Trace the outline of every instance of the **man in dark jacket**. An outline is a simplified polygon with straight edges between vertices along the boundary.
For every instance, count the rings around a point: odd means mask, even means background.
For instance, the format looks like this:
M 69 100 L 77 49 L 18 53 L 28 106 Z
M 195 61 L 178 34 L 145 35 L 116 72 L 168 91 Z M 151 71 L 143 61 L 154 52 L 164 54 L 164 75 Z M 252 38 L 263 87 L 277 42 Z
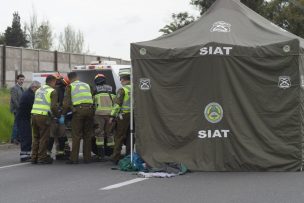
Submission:
M 30 86 L 22 95 L 19 103 L 19 107 L 17 111 L 16 119 L 17 127 L 19 131 L 18 135 L 19 135 L 21 149 L 20 156 L 20 161 L 23 162 L 29 160 L 31 157 L 30 153 L 31 151 L 32 138 L 31 117 L 31 112 L 34 101 L 36 91 L 41 85 L 38 81 L 34 81 Z
M 11 96 L 10 103 L 10 110 L 14 115 L 14 117 L 16 117 L 17 109 L 18 111 L 20 99 L 23 93 L 23 89 L 22 86 L 24 82 L 25 76 L 21 74 L 19 74 L 16 79 L 16 85 L 11 88 L 11 93 L 10 91 Z M 11 143 L 19 144 L 18 139 L 19 139 L 18 136 L 17 124 L 15 120 L 14 122 L 13 129 L 11 139 Z

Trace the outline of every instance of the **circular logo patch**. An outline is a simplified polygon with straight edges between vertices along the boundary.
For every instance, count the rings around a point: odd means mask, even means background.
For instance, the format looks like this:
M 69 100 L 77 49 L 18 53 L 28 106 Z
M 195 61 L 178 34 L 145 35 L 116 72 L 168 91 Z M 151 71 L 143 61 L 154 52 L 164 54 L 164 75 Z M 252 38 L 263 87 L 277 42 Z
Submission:
M 144 48 L 142 48 L 139 50 L 141 55 L 146 55 L 146 49 Z
M 223 110 L 220 104 L 213 102 L 211 103 L 210 103 L 205 107 L 204 114 L 206 119 L 211 123 L 217 123 L 221 121 L 223 117 Z
M 287 53 L 288 52 L 290 52 L 290 46 L 289 45 L 285 45 L 283 48 L 283 51 Z

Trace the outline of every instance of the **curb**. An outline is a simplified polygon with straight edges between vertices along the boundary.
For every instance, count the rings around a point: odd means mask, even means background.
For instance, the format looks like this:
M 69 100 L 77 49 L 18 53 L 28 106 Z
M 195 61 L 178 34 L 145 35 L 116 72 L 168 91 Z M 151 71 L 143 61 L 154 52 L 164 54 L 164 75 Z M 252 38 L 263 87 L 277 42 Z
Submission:
M 0 150 L 4 150 L 8 149 L 17 148 L 20 146 L 18 145 L 13 144 L 7 143 L 9 144 L 0 144 Z

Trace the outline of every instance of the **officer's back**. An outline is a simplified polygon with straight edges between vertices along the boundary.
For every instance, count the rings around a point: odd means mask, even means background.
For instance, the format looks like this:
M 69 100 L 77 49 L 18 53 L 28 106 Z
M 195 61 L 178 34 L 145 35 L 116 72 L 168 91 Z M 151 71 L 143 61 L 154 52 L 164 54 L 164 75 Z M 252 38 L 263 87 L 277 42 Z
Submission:
M 80 143 L 80 139 L 83 138 L 83 152 L 84 162 L 90 162 L 91 158 L 91 137 L 93 133 L 93 128 L 94 120 L 93 122 L 94 112 L 93 101 L 92 94 L 90 86 L 86 83 L 79 81 L 78 77 L 76 72 L 72 72 L 67 75 L 71 83 L 66 89 L 66 94 L 63 103 L 63 114 L 67 113 L 69 108 L 71 108 L 73 112 L 72 120 L 71 124 L 72 130 L 72 150 L 70 160 L 66 163 L 70 164 L 74 164 L 78 163 L 78 159 Z

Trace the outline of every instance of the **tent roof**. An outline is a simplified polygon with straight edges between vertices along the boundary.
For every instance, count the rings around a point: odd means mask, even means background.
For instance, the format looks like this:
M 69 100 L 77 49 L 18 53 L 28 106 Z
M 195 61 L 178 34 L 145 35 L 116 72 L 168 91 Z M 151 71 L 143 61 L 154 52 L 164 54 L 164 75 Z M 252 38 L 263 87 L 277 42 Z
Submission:
M 238 0 L 217 0 L 201 18 L 187 26 L 172 33 L 153 40 L 137 43 L 138 45 L 156 47 L 168 49 L 189 47 L 197 45 L 206 44 L 212 42 L 251 47 L 266 45 L 295 39 L 299 39 L 300 43 L 300 46 L 304 48 L 304 39 L 286 31 L 278 26 L 272 23 L 244 5 Z

